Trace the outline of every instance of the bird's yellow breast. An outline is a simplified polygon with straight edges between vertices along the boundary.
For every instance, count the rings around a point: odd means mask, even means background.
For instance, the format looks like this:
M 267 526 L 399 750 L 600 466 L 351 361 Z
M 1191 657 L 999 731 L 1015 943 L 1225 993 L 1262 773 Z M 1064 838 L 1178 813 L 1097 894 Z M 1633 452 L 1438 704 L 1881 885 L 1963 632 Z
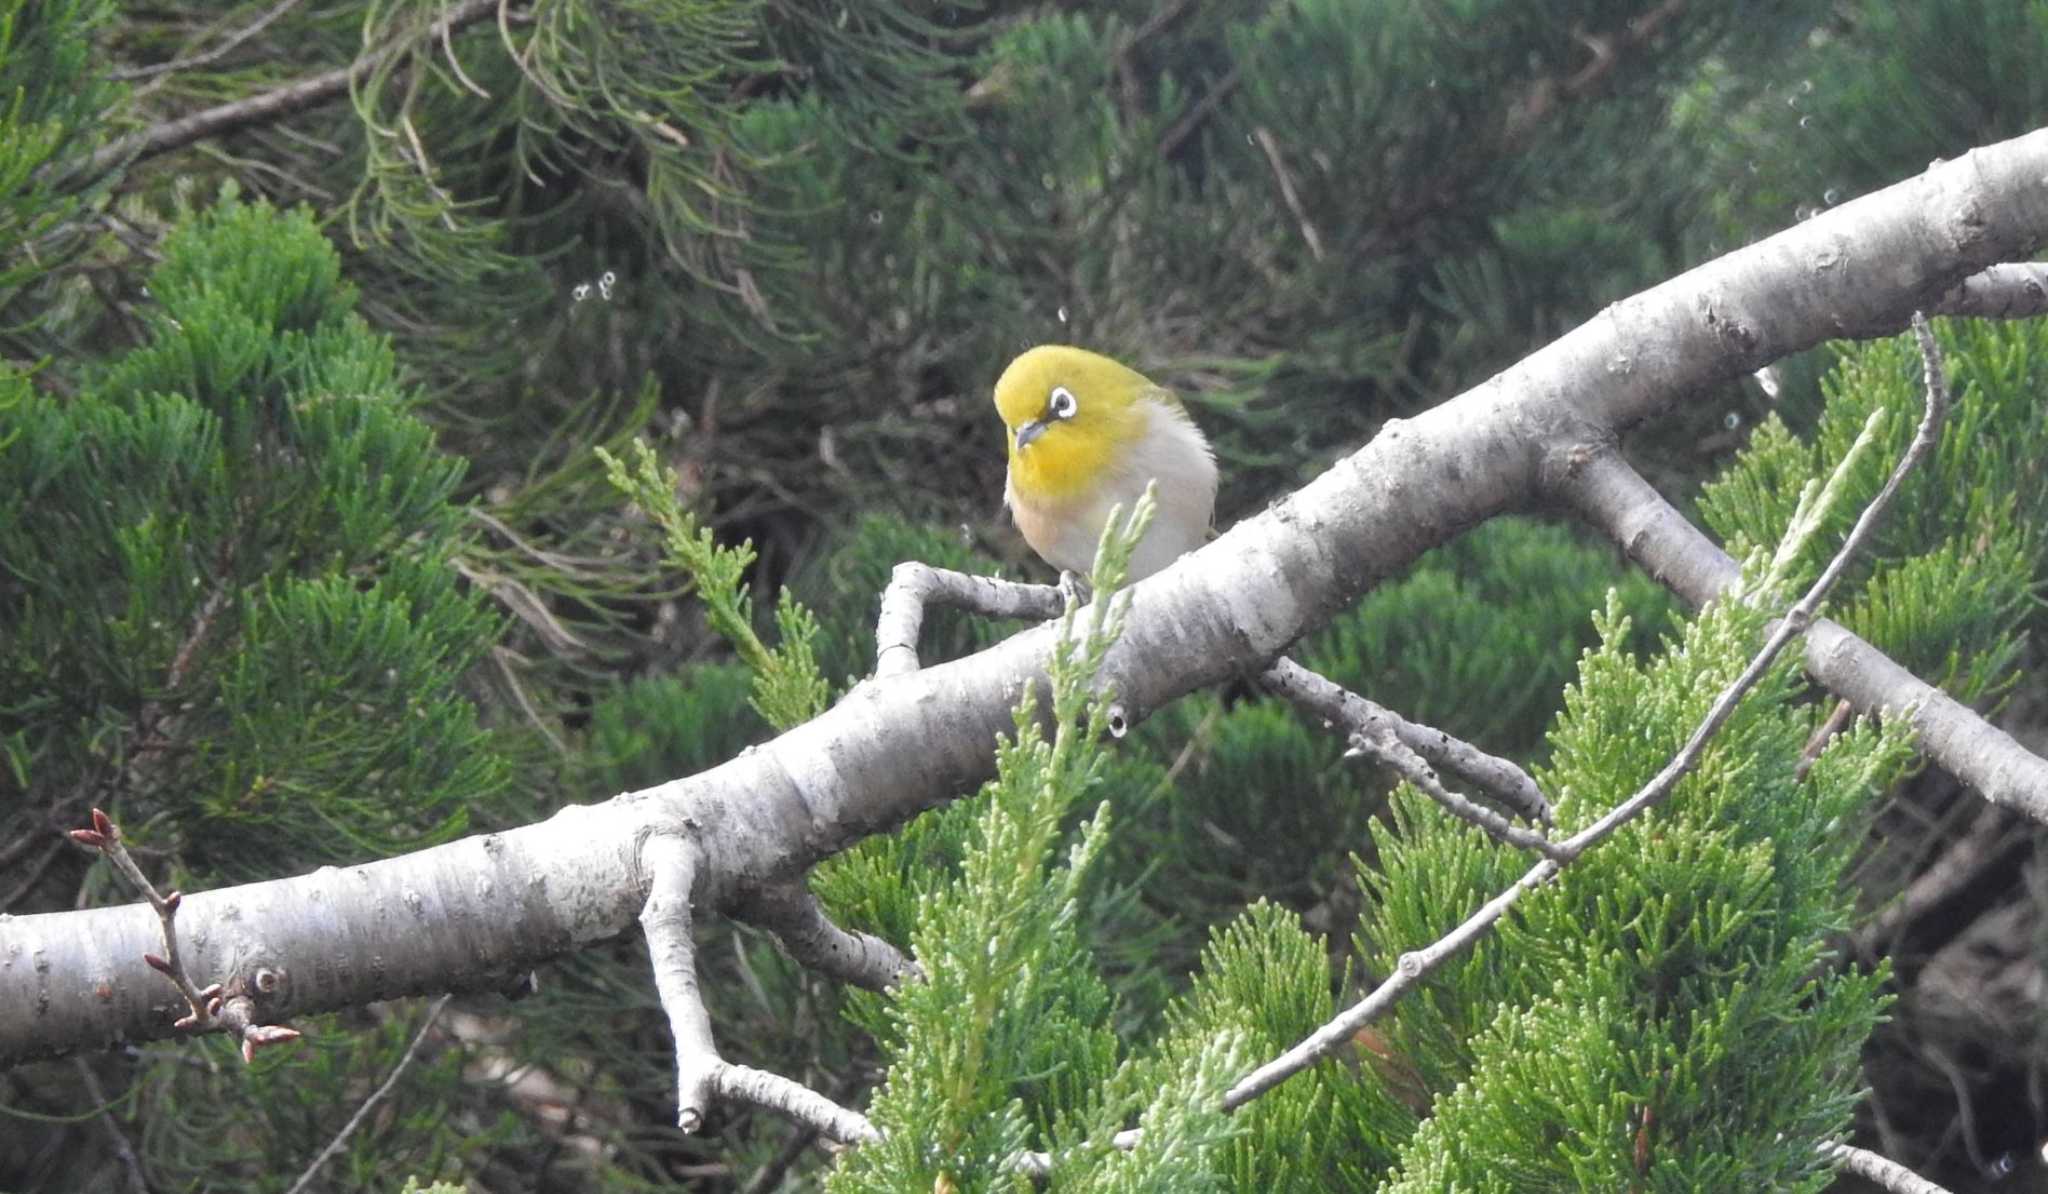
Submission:
M 1011 444 L 1009 461 L 1013 488 L 1028 499 L 1049 504 L 1064 504 L 1087 496 L 1113 474 L 1123 443 L 1109 434 L 1081 434 L 1079 429 L 1054 427 L 1022 451 Z

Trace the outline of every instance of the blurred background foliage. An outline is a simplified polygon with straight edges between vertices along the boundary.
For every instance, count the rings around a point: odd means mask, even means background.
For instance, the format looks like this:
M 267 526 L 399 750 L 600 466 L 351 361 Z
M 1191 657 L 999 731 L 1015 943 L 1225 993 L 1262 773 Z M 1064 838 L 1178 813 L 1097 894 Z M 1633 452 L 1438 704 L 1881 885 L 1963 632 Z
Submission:
M 1175 0 L 1104 5 L 755 0 L 164 3 L 0 0 L 0 810 L 0 913 L 129 898 L 55 835 L 100 802 L 137 835 L 156 874 L 192 886 L 360 859 L 694 772 L 771 733 L 747 701 L 752 683 L 591 451 L 649 436 L 701 525 L 758 553 L 746 577 L 764 633 L 784 585 L 816 613 L 821 670 L 837 686 L 868 671 L 876 597 L 898 559 L 1044 578 L 1000 515 L 1001 453 L 987 388 L 1015 351 L 1053 339 L 1110 351 L 1183 394 L 1224 458 L 1220 522 L 1250 514 L 1399 418 L 1449 397 L 1637 289 L 1946 157 L 2041 124 L 2048 17 L 2026 0 L 1777 0 L 1734 7 L 1591 0 Z M 1371 854 L 1389 783 L 1271 702 L 1194 697 L 1160 713 L 1105 765 L 1118 821 L 1094 866 L 1088 931 L 1124 1031 L 1164 1024 L 1202 950 L 1295 950 L 1272 913 L 1209 937 L 1263 897 L 1321 935 L 1335 976 L 1371 957 L 1352 852 Z M 800 1186 L 822 1161 L 789 1124 L 728 1109 L 698 1138 L 672 1130 L 668 1037 L 635 941 L 550 966 L 516 1004 L 468 996 L 437 1020 L 436 1049 L 323 1177 L 337 1189 L 387 1189 L 408 1172 L 502 1189 Z M 2034 838 L 1930 770 L 1901 784 L 1854 861 L 1866 914 L 1952 858 L 1974 860 L 1931 904 L 1851 936 L 1852 962 L 1890 953 L 1899 1004 L 1868 1050 L 1867 1143 L 1968 1186 L 2027 1164 L 2047 1118 L 2035 1045 Z M 1675 605 L 1603 546 L 1565 527 L 1515 519 L 1461 537 L 1302 645 L 1303 660 L 1410 716 L 1535 763 L 1612 586 L 1622 650 L 1644 654 L 1677 629 Z M 2047 446 L 2037 330 L 1950 328 L 1959 386 L 1974 395 L 1841 612 L 1854 625 L 2043 745 L 2037 647 Z M 319 1043 L 242 1075 L 211 1046 L 164 1045 L 5 1075 L 0 1186 L 64 1190 L 126 1180 L 105 1139 L 118 1124 L 152 1187 L 284 1189 L 390 1067 L 424 1014 L 408 1002 L 314 1023 Z M 1870 407 L 1913 402 L 1911 349 L 1876 344 L 1783 362 L 1774 381 L 1698 393 L 1627 445 L 1659 487 L 1732 542 L 1773 542 L 1804 476 L 1837 460 Z M 858 1102 L 879 1058 L 835 991 L 748 929 L 708 929 L 705 989 L 727 1054 Z M 818 882 L 835 905 L 906 941 L 935 862 L 959 855 L 975 812 L 966 801 L 833 863 Z M 927 659 L 967 653 L 1011 629 L 943 615 L 926 628 Z M 213 136 L 183 137 L 172 122 L 205 111 Z M 1955 955 L 2004 959 L 1966 982 Z

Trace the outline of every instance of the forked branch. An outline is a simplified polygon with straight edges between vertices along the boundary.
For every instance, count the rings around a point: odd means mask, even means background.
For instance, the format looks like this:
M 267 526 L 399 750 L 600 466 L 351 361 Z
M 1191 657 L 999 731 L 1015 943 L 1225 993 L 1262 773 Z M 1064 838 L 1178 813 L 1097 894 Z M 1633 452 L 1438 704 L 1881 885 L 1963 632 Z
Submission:
M 1367 996 L 1301 1042 L 1240 1080 L 1225 1096 L 1225 1107 L 1238 1108 L 1341 1048 L 1361 1029 L 1381 1017 L 1430 973 L 1485 935 L 1525 893 L 1555 878 L 1558 872 L 1623 826 L 1664 801 L 1699 760 L 1709 742 L 1788 644 L 1811 624 L 1822 602 L 1881 522 L 1904 479 L 1935 446 L 1950 399 L 1939 350 L 1923 317 L 1914 322 L 1926 371 L 1925 410 L 1913 440 L 1882 487 L 1811 587 L 1785 614 L 1741 673 L 1721 692 L 1681 750 L 1650 781 L 1603 816 L 1557 846 L 1557 852 L 1534 865 L 1524 876 L 1438 940 L 1401 956 L 1395 972 Z M 1768 589 L 1753 596 L 1767 599 Z

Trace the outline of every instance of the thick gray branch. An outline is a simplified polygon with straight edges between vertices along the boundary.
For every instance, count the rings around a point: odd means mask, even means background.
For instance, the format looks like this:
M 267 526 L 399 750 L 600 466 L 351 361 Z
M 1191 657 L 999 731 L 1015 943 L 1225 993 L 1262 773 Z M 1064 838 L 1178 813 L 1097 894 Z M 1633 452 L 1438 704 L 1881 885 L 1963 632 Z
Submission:
M 1383 433 L 1297 492 L 1132 590 L 1128 630 L 1107 659 L 1104 676 L 1134 719 L 1183 694 L 1259 668 L 1427 550 L 1496 513 L 1531 508 L 1594 447 L 1707 387 L 1840 333 L 1846 321 L 1895 321 L 1987 265 L 2028 257 L 2048 232 L 2048 130 L 1976 151 L 1911 181 L 1839 207 L 1617 306 L 1478 388 Z M 646 898 L 645 877 L 631 861 L 642 836 L 687 826 L 700 861 L 693 892 L 698 910 L 721 910 L 748 887 L 796 878 L 821 859 L 976 786 L 994 771 L 994 745 L 1025 685 L 1041 685 L 1053 630 L 1036 626 L 973 656 L 864 685 L 824 715 L 714 769 L 505 833 L 489 834 L 373 864 L 188 896 L 179 916 L 193 967 L 210 976 L 241 974 L 258 957 L 291 973 L 263 1011 L 270 1018 L 484 983 L 631 927 Z M 158 944 L 156 915 L 139 905 L 0 921 L 0 1063 L 167 1034 L 176 1012 L 162 983 L 139 959 Z M 2008 759 L 1991 791 L 2015 793 L 2045 766 L 1963 709 L 1955 733 L 1923 735 L 1922 744 L 1944 767 L 1965 775 L 1972 754 Z M 1901 706 L 1928 689 L 1896 667 L 1867 660 L 1831 688 L 1869 707 Z M 1841 645 L 1823 623 L 1810 639 L 1809 663 Z
M 1818 578 L 1771 629 L 1766 640 L 1741 673 L 1723 689 L 1679 752 L 1636 792 L 1550 850 L 1523 877 L 1436 941 L 1399 957 L 1396 971 L 1365 997 L 1277 1057 L 1257 1068 L 1225 1093 L 1224 1107 L 1232 1111 L 1333 1053 L 1369 1023 L 1382 1016 L 1426 976 L 1488 932 L 1524 894 L 1545 883 L 1634 818 L 1663 802 L 1702 756 L 1709 742 L 1792 639 L 1811 626 L 1816 612 L 1855 556 L 1866 546 L 1906 476 L 1933 450 L 1950 399 L 1938 351 L 1923 318 L 1914 316 L 1926 370 L 1926 410 L 1913 441 Z M 1744 594 L 1750 600 L 1771 599 L 1769 590 Z
M 1820 619 L 1808 631 L 1804 649 L 1805 667 L 1817 682 L 1867 715 L 1905 716 L 1914 727 L 1920 747 L 1945 769 L 1996 804 L 2016 810 L 2038 822 L 2048 823 L 2048 763 L 1937 688 L 1921 680 L 1834 621 Z M 1586 456 L 1559 487 L 1560 497 L 1614 540 L 1632 559 L 1696 608 L 1713 599 L 1737 581 L 1739 566 L 1658 494 L 1627 462 L 1610 450 Z

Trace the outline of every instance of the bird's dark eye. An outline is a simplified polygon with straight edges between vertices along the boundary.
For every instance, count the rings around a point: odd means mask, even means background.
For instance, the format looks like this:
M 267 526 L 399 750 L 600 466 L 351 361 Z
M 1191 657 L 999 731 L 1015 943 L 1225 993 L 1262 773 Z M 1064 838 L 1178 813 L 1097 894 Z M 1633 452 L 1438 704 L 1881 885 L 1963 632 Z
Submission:
M 1063 386 L 1055 386 L 1051 391 L 1048 402 L 1047 409 L 1052 417 L 1063 420 L 1073 417 L 1078 408 L 1078 402 L 1072 391 Z

